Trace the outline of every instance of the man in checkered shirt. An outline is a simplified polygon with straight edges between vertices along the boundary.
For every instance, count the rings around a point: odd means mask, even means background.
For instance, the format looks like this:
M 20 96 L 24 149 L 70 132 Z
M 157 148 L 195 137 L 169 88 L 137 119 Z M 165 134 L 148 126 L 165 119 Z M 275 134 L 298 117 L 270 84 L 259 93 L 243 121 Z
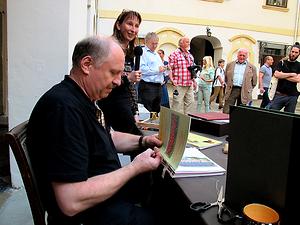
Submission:
M 172 71 L 170 78 L 170 80 L 173 86 L 173 96 L 172 109 L 181 113 L 188 114 L 191 110 L 192 103 L 194 100 L 194 96 L 193 89 L 195 84 L 195 80 L 193 79 L 188 67 L 194 65 L 194 59 L 192 55 L 189 51 L 190 45 L 190 39 L 185 36 L 179 39 L 179 48 L 174 51 L 169 57 L 169 66 L 171 67 Z

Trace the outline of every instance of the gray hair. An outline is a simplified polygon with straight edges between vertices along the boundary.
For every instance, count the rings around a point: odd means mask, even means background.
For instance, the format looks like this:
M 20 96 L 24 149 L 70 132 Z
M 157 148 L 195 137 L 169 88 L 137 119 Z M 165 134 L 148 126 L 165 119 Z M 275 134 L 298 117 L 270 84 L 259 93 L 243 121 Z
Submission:
M 178 46 L 181 47 L 183 40 L 187 39 L 190 40 L 187 36 L 184 36 L 180 38 L 178 42 Z
M 99 66 L 106 61 L 106 60 L 110 55 L 112 43 L 114 42 L 120 45 L 119 42 L 117 42 L 115 38 L 109 37 L 102 37 L 98 36 L 94 36 L 88 37 L 78 42 L 75 47 L 73 53 L 72 57 L 72 61 L 73 67 L 80 67 L 80 62 L 84 57 L 89 56 L 95 61 L 95 65 L 98 67 Z
M 246 48 L 239 48 L 237 52 L 238 54 L 241 53 L 245 53 L 248 58 L 249 52 L 250 51 Z
M 149 40 L 156 39 L 156 40 L 159 39 L 158 35 L 154 32 L 150 32 L 146 34 L 145 39 L 146 44 Z

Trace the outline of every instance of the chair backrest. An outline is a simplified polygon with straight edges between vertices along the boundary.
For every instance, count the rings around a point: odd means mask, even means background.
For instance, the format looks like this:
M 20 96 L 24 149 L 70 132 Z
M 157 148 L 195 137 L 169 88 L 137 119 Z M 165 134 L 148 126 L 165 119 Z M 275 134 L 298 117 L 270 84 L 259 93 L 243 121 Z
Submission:
M 35 177 L 32 169 L 31 162 L 27 150 L 25 142 L 26 138 L 26 134 L 28 121 L 25 121 L 15 127 L 5 134 L 5 139 L 9 144 L 16 159 L 23 181 L 31 209 L 32 214 L 35 225 L 46 225 L 45 218 L 46 213 L 43 206 L 39 193 L 37 186 Z

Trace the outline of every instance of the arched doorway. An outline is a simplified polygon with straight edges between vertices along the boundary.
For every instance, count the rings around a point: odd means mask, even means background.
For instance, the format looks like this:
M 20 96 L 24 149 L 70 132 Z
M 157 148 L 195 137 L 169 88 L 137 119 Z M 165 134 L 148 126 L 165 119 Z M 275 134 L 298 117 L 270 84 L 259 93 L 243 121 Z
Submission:
M 215 67 L 217 63 L 217 62 L 221 57 L 222 59 L 222 49 L 220 41 L 215 37 L 209 37 L 205 35 L 198 35 L 191 39 L 190 51 L 194 57 L 196 62 L 194 63 L 199 64 L 204 56 L 211 56 L 213 59 Z

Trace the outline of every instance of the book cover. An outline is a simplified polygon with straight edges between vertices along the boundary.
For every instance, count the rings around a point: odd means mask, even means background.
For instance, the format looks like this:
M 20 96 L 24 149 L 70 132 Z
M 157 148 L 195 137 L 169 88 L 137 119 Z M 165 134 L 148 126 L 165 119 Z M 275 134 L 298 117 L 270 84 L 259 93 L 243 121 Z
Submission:
M 181 161 L 178 166 L 173 175 L 173 177 L 180 177 L 201 176 L 223 175 L 226 171 L 225 169 L 216 163 L 196 148 L 186 148 Z
M 167 108 L 161 106 L 159 129 L 159 138 L 164 142 L 160 150 L 163 158 L 163 162 L 165 169 L 169 172 L 172 177 L 206 176 L 211 175 L 219 175 L 224 173 L 226 169 L 224 169 L 207 157 L 196 148 L 186 148 L 188 137 L 189 135 L 191 118 L 188 116 Z M 200 138 L 197 136 L 190 135 L 194 138 Z M 207 142 L 213 142 L 211 140 Z
M 204 149 L 215 146 L 223 144 L 221 143 L 223 142 L 214 139 L 199 135 L 193 133 L 189 133 L 188 136 L 187 143 L 187 147 L 191 147 L 194 146 L 201 150 Z
M 179 164 L 183 155 L 186 146 L 188 134 L 190 129 L 190 122 L 191 120 L 189 116 L 183 114 L 165 107 L 161 107 L 160 115 L 159 130 L 159 137 L 161 141 L 162 139 L 163 144 L 160 149 L 162 155 L 165 162 L 171 169 L 171 170 L 175 171 Z
M 190 113 L 189 115 L 193 117 L 198 118 L 205 120 L 211 121 L 212 120 L 229 120 L 229 114 L 227 114 L 219 112 L 209 112 L 205 113 Z

